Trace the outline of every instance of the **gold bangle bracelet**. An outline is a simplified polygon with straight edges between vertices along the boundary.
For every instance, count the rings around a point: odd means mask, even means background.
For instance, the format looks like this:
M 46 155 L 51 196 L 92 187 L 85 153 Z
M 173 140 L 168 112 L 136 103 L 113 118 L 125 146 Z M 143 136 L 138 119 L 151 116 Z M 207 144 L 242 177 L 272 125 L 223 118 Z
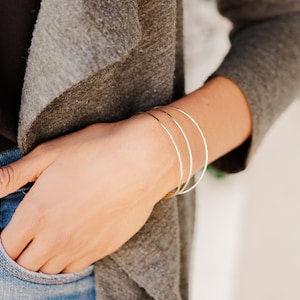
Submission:
M 151 113 L 147 111 L 145 112 L 139 112 L 139 114 L 142 114 L 143 113 L 148 115 L 154 118 L 160 125 L 165 131 L 168 135 L 174 147 L 178 158 L 180 175 L 179 178 L 179 184 L 175 191 L 173 193 L 172 191 L 167 193 L 163 198 L 167 199 L 176 196 L 180 192 L 182 184 L 183 178 L 183 165 L 181 155 L 177 145 L 171 133 L 168 129 L 160 120 L 160 119 L 155 116 Z
M 186 190 L 182 191 L 181 194 L 185 194 L 197 187 L 197 186 L 203 178 L 205 173 L 207 169 L 209 159 L 208 152 L 208 147 L 207 142 L 202 130 L 195 120 L 187 113 L 183 110 L 179 108 L 172 106 L 168 106 L 166 107 L 177 111 L 178 111 L 187 117 L 194 125 L 197 129 L 202 139 L 203 144 L 204 148 L 205 156 L 204 166 L 201 173 L 200 177 L 197 179 L 195 184 L 191 187 Z
M 191 148 L 188 138 L 182 127 L 176 119 L 168 112 L 164 110 L 162 106 L 158 106 L 158 107 L 153 108 L 164 113 L 169 116 L 176 125 L 180 131 L 184 139 L 188 150 L 189 160 L 189 171 L 187 180 L 180 188 L 180 192 L 179 190 L 178 195 L 182 194 L 183 191 L 186 190 L 187 187 L 192 177 L 193 165 L 193 160 Z

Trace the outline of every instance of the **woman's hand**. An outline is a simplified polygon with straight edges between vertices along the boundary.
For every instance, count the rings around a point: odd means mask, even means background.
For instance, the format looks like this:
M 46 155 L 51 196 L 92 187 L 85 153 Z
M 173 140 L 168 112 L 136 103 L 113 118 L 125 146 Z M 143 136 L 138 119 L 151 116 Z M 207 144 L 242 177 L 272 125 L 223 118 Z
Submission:
M 1 234 L 2 243 L 9 256 L 26 269 L 52 274 L 79 271 L 107 255 L 115 251 L 134 235 L 146 222 L 155 204 L 171 189 L 175 187 L 178 173 L 170 172 L 176 166 L 176 154 L 170 155 L 170 143 L 159 126 L 146 115 L 138 115 L 130 119 L 117 123 L 92 125 L 82 130 L 48 142 L 38 147 L 22 159 L 0 170 L 0 197 L 7 195 L 30 181 L 35 181 L 34 185 L 18 207 L 11 221 Z
M 169 138 L 159 124 L 149 116 L 142 114 L 121 122 L 109 124 L 97 124 L 41 145 L 20 160 L 0 170 L 0 197 L 7 195 L 30 181 L 36 182 L 19 206 L 11 221 L 1 234 L 3 244 L 8 254 L 22 266 L 30 270 L 53 274 L 57 273 L 78 271 L 118 249 L 144 225 L 154 206 L 162 197 L 177 186 L 179 181 L 179 168 L 177 155 Z M 251 116 L 245 96 L 236 84 L 224 77 L 215 77 L 200 89 L 172 104 L 193 116 L 204 132 L 208 144 L 210 161 L 214 160 L 242 144 L 251 135 Z M 170 110 L 185 130 L 191 145 L 193 156 L 193 174 L 203 165 L 204 154 L 199 135 L 193 124 L 179 113 Z M 185 143 L 178 129 L 169 117 L 158 111 L 153 111 L 172 133 L 181 152 L 184 169 L 183 179 L 187 180 L 189 160 Z

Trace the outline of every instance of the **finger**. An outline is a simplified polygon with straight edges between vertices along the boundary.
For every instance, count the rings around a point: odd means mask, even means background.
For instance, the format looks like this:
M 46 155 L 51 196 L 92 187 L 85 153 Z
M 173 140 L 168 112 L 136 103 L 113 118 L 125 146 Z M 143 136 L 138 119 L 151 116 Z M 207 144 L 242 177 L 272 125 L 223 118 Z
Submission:
M 88 256 L 85 257 L 72 263 L 68 265 L 63 269 L 62 273 L 72 273 L 79 272 L 90 266 L 92 263 Z
M 51 260 L 55 253 L 54 253 L 46 247 L 44 242 L 43 244 L 36 239 L 32 241 L 31 242 L 28 246 L 19 256 L 16 260 L 17 263 L 24 268 L 31 271 L 42 271 L 42 267 L 47 261 Z M 60 271 L 59 269 L 59 273 L 63 268 L 62 266 Z
M 27 269 L 35 271 L 39 271 L 46 274 L 58 274 L 62 272 L 66 267 L 69 264 L 74 260 L 75 250 L 57 246 L 56 242 L 51 242 L 51 238 L 46 239 L 45 234 L 41 234 L 40 238 L 36 238 L 29 246 L 20 256 L 17 260 L 18 264 Z
M 34 246 L 33 242 L 21 255 L 16 262 L 27 269 L 38 271 L 47 274 L 54 274 L 65 273 L 65 269 L 69 266 L 72 268 L 67 273 L 80 271 L 86 267 L 90 262 L 86 260 L 87 255 L 84 259 L 79 259 L 78 253 L 78 249 L 67 249 L 69 248 L 57 250 L 56 246 L 54 250 L 51 247 L 47 249 L 41 250 L 41 247 L 37 246 L 37 242 Z M 39 255 L 41 258 L 36 259 Z
M 6 238 L 3 237 L 2 232 L 0 238 L 3 247 L 6 253 L 12 260 L 16 260 L 17 258 L 27 246 L 30 241 L 26 244 L 25 242 L 24 245 L 21 247 L 15 247 L 15 245 L 6 241 Z
M 91 265 L 95 262 L 107 255 L 105 255 L 99 256 L 99 253 L 103 251 L 99 245 L 97 247 L 97 243 L 91 244 L 90 244 L 88 248 L 86 248 L 84 252 L 75 251 L 73 256 L 69 255 L 70 258 L 72 258 L 65 267 L 62 272 L 63 273 L 70 273 L 79 272 L 83 270 Z M 80 246 L 81 250 L 84 246 Z M 79 247 L 75 247 L 76 250 Z
M 38 271 L 43 264 L 43 262 L 40 257 L 35 255 L 35 256 L 32 255 L 31 246 L 34 242 L 35 241 L 31 241 L 31 242 L 27 247 L 19 256 L 16 260 L 16 263 L 27 270 L 34 271 L 34 272 Z
M 73 259 L 74 258 L 70 255 L 66 256 L 67 255 L 58 255 L 60 256 L 56 256 L 47 261 L 44 265 L 40 267 L 39 271 L 46 274 L 57 274 L 62 273 L 65 268 L 70 264 Z
M 33 239 L 38 228 L 38 215 L 36 206 L 34 206 L 30 200 L 31 190 L 22 201 L 17 208 L 12 218 L 7 226 L 3 230 L 1 233 L 1 239 L 4 247 L 7 253 L 11 258 L 15 260 L 23 251 Z
M 5 196 L 15 191 L 29 182 L 35 181 L 39 176 L 50 164 L 52 162 L 50 154 L 45 154 L 44 152 L 38 149 L 33 151 L 19 160 L 10 164 L 0 168 L 0 198 Z
M 38 270 L 43 273 L 48 274 L 71 273 L 78 272 L 90 265 L 94 261 L 98 259 L 96 257 L 93 261 L 91 253 L 86 251 L 83 253 L 77 249 L 82 249 L 84 245 L 80 245 L 70 247 L 68 242 L 62 249 L 56 246 L 55 249 L 59 248 L 60 250 L 53 254 L 51 258 Z

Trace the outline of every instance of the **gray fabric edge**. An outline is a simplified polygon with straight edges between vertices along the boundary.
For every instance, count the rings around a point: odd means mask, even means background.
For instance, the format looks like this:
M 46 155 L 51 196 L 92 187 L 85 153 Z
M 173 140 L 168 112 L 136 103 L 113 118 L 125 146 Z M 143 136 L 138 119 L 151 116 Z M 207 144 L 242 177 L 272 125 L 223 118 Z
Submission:
M 223 76 L 228 78 L 235 82 L 241 89 L 247 98 L 252 115 L 253 125 L 253 130 L 252 137 L 239 147 L 216 161 L 211 165 L 219 170 L 230 173 L 240 172 L 246 168 L 271 126 L 293 101 L 299 92 L 300 88 L 300 37 L 299 33 L 300 23 L 300 14 L 294 15 L 272 18 L 262 22 L 253 23 L 236 32 L 232 37 L 232 46 L 228 54 L 219 68 L 210 76 L 208 80 L 217 76 Z

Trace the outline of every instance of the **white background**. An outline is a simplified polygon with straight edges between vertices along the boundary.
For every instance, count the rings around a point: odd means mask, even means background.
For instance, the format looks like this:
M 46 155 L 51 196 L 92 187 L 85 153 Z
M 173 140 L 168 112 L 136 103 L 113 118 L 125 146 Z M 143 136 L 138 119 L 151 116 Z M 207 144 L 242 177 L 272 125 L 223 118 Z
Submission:
M 208 172 L 197 190 L 197 219 L 192 268 L 191 300 L 300 300 L 300 294 L 300 139 L 300 101 L 295 101 L 272 128 L 252 160 L 248 169 L 244 172 L 221 179 L 217 179 Z M 209 74 L 218 66 L 229 48 L 228 35 L 231 24 L 219 15 L 213 1 L 185 0 L 186 83 L 188 92 L 200 86 Z

